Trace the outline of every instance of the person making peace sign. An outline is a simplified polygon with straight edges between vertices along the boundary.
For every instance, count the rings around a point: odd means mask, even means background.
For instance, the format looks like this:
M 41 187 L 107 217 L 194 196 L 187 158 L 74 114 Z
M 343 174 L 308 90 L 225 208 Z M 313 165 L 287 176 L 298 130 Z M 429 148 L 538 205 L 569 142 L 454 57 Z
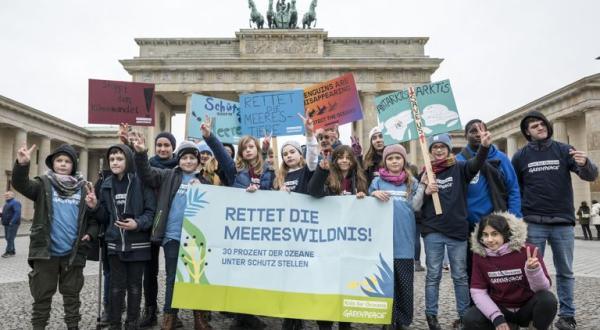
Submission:
M 556 314 L 557 308 L 557 300 L 555 296 L 550 290 L 550 279 L 542 257 L 535 246 L 525 242 L 527 235 L 527 224 L 510 213 L 494 213 L 482 219 L 475 229 L 471 237 L 473 256 L 473 269 L 470 293 L 475 304 L 467 310 L 463 319 L 465 329 L 483 329 L 510 330 L 508 323 L 516 324 L 522 327 L 527 327 L 531 325 L 536 329 L 548 329 Z

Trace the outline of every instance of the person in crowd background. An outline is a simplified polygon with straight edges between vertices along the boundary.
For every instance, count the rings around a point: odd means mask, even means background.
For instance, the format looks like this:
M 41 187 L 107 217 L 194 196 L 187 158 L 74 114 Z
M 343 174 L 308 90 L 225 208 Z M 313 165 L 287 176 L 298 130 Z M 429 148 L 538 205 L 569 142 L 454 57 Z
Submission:
M 5 203 L 2 210 L 2 225 L 4 226 L 6 245 L 5 253 L 1 256 L 4 258 L 15 256 L 16 252 L 15 245 L 15 240 L 21 220 L 21 203 L 15 199 L 15 194 L 11 191 L 4 192 Z
M 589 206 L 588 206 L 586 201 L 582 201 L 580 206 L 577 211 L 577 214 L 580 225 L 581 225 L 584 237 L 584 240 L 592 240 L 593 238 L 590 227 L 590 217 L 591 217 L 590 213 L 591 211 Z

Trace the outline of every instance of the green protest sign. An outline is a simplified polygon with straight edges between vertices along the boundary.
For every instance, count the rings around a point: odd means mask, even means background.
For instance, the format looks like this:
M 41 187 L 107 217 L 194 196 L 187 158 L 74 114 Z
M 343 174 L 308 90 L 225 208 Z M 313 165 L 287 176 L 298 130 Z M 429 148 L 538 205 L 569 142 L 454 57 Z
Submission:
M 414 88 L 421 117 L 423 130 L 426 136 L 434 135 L 461 129 L 462 128 L 449 79 Z M 409 100 L 408 89 L 376 97 L 376 108 L 384 139 L 385 145 L 417 139 L 418 137 L 417 131 Z

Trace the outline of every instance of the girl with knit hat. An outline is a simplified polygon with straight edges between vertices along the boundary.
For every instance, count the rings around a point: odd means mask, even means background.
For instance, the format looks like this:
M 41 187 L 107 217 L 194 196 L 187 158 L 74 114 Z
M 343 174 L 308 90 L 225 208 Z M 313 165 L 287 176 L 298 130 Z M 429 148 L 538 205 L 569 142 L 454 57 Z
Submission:
M 175 326 L 178 310 L 171 307 L 176 271 L 184 213 L 187 202 L 187 192 L 192 184 L 211 184 L 201 174 L 198 170 L 199 160 L 199 151 L 196 145 L 190 141 L 183 141 L 175 151 L 178 166 L 173 169 L 163 169 L 151 167 L 148 160 L 144 137 L 141 134 L 133 144 L 135 151 L 135 163 L 139 174 L 145 184 L 154 189 L 159 189 L 156 212 L 157 216 L 153 225 L 151 240 L 160 243 L 163 247 L 165 259 L 166 281 L 166 288 L 162 329 L 167 330 L 175 329 Z M 208 312 L 194 310 L 194 330 L 207 330 L 212 329 L 207 320 Z
M 420 210 L 423 200 L 425 186 L 417 181 L 411 174 L 407 165 L 407 154 L 403 145 L 395 144 L 385 147 L 382 154 L 383 167 L 379 171 L 379 176 L 374 178 L 369 188 L 369 194 L 383 202 L 388 202 L 392 200 L 394 206 L 393 217 L 394 272 L 394 299 L 392 325 L 392 329 L 407 329 L 412 322 L 413 316 L 413 298 L 414 254 L 416 225 L 414 211 Z
M 381 127 L 379 126 L 374 126 L 369 133 L 369 148 L 366 154 L 363 159 L 363 167 L 366 172 L 367 178 L 369 185 L 373 180 L 373 179 L 379 175 L 379 170 L 382 166 L 382 155 L 385 147 Z
M 282 163 L 277 171 L 274 183 L 274 189 L 290 192 L 296 192 L 306 194 L 308 193 L 308 183 L 317 165 L 318 159 L 318 145 L 313 133 L 313 124 L 312 119 L 301 116 L 305 126 L 306 136 L 306 160 L 304 159 L 302 149 L 299 143 L 293 140 L 288 141 L 282 145 L 281 150 Z

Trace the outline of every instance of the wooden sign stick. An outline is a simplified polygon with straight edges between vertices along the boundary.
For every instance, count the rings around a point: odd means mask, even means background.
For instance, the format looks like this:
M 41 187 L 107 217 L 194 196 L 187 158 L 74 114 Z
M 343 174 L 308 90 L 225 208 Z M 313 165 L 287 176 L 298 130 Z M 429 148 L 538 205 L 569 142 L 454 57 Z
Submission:
M 425 134 L 422 127 L 422 123 L 419 109 L 416 98 L 416 96 L 413 86 L 408 88 L 409 99 L 411 106 L 412 113 L 415 124 L 422 153 L 422 156 L 425 164 L 426 172 L 429 182 L 434 182 L 434 174 L 432 169 L 431 162 L 429 155 Z M 443 213 L 438 193 L 433 193 L 432 197 L 436 214 L 439 215 Z

